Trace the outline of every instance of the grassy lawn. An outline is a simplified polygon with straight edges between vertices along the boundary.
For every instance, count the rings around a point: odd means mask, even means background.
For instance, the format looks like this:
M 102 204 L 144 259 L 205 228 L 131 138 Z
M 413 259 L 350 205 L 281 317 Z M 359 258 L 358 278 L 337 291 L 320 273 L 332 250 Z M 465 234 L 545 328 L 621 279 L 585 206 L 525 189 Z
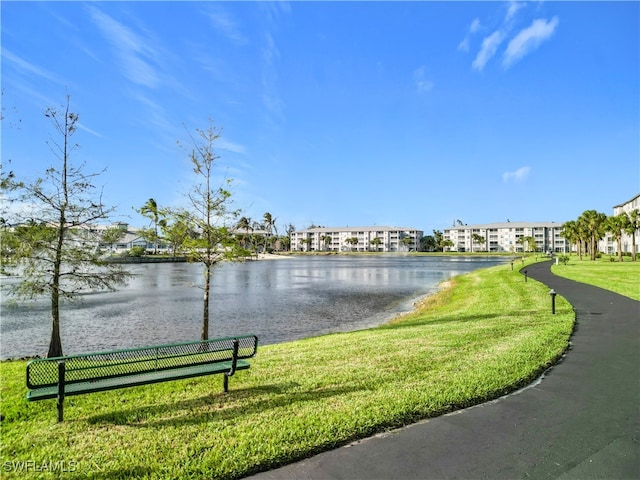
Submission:
M 574 311 L 565 299 L 557 297 L 557 315 L 550 314 L 548 288 L 530 279 L 525 283 L 522 276 L 507 264 L 456 277 L 438 293 L 423 300 L 416 311 L 382 327 L 260 347 L 250 370 L 237 373 L 230 381 L 230 392 L 223 395 L 220 375 L 66 398 L 64 423 L 56 423 L 55 400 L 30 403 L 25 402 L 25 361 L 1 362 L 1 466 L 3 478 L 132 478 L 237 478 L 281 465 L 373 434 L 494 398 L 528 383 L 559 358 L 566 348 L 574 323 Z M 68 470 L 54 474 L 37 472 L 42 466 Z
M 605 256 L 592 262 L 586 255 L 581 261 L 577 255 L 572 255 L 567 265 L 553 265 L 552 272 L 557 275 L 577 281 L 594 285 L 606 289 L 611 290 L 636 300 L 640 300 L 640 261 L 632 262 L 630 257 L 623 257 L 623 262 L 618 262 L 616 257 Z

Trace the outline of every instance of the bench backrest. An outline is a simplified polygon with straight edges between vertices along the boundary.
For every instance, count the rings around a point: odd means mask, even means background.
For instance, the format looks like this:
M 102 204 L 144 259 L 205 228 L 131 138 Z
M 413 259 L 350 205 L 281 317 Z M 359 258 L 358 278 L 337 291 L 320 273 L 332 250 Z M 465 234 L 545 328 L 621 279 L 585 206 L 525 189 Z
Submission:
M 65 383 L 73 383 L 122 376 L 217 362 L 231 361 L 233 359 L 234 341 L 238 341 L 238 359 L 250 358 L 256 354 L 258 340 L 255 335 L 246 335 L 242 336 L 221 338 L 202 341 L 128 349 L 32 360 L 28 363 L 26 371 L 27 387 L 31 389 L 58 385 L 58 363 L 65 361 Z

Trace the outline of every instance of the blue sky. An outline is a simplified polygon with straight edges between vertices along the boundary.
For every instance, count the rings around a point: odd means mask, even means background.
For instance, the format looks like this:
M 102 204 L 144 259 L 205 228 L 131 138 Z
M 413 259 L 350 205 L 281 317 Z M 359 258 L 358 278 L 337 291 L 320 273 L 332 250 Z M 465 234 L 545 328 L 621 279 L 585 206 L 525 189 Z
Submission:
M 613 207 L 640 192 L 640 2 L 1 2 L 2 43 L 2 162 L 22 178 L 40 175 L 55 161 L 46 143 L 53 131 L 44 114 L 46 107 L 62 105 L 68 91 L 72 110 L 80 114 L 81 128 L 73 139 L 81 146 L 72 157 L 92 172 L 108 169 L 94 183 L 103 188 L 105 204 L 119 207 L 117 217 L 139 227 L 148 224 L 133 211 L 152 197 L 162 206 L 180 205 L 192 180 L 188 157 L 175 141 L 188 142 L 187 132 L 213 124 L 223 129 L 218 151 L 220 174 L 233 179 L 235 205 L 256 221 L 270 211 L 282 231 L 289 222 L 299 230 L 313 224 L 328 226 L 392 225 L 431 230 L 448 228 L 457 218 L 468 224 L 504 221 L 567 221 L 592 208 L 610 215 Z

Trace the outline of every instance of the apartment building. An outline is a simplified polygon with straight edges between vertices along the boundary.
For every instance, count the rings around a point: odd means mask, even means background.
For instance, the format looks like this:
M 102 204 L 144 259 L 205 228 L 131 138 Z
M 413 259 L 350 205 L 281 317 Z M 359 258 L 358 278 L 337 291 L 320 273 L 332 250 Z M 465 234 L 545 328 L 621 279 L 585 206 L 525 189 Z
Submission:
M 367 227 L 318 227 L 292 232 L 290 236 L 291 251 L 320 251 L 347 252 L 351 251 L 370 252 L 398 252 L 417 251 L 424 231 L 406 227 L 369 226 Z
M 455 252 L 508 252 L 517 253 L 524 252 L 527 247 L 520 239 L 524 237 L 533 237 L 535 241 L 535 251 L 540 252 L 567 253 L 569 248 L 568 242 L 560 235 L 562 230 L 563 223 L 547 222 L 500 222 L 496 223 L 457 226 L 443 230 L 444 238 L 450 240 L 453 244 L 448 250 Z

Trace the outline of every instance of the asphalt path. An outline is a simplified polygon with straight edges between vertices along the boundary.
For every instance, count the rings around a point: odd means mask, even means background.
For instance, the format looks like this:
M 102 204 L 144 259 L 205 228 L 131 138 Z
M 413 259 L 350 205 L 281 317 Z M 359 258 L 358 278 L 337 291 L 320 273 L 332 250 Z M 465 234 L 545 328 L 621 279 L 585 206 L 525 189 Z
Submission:
M 555 276 L 550 271 L 551 261 L 526 266 L 528 276 L 552 288 L 571 303 L 576 311 L 576 327 L 571 339 L 571 347 L 561 361 L 530 386 L 494 401 L 428 420 L 329 451 L 281 468 L 261 473 L 249 478 L 264 480 L 288 480 L 459 479 L 640 479 L 640 302 L 602 289 Z

